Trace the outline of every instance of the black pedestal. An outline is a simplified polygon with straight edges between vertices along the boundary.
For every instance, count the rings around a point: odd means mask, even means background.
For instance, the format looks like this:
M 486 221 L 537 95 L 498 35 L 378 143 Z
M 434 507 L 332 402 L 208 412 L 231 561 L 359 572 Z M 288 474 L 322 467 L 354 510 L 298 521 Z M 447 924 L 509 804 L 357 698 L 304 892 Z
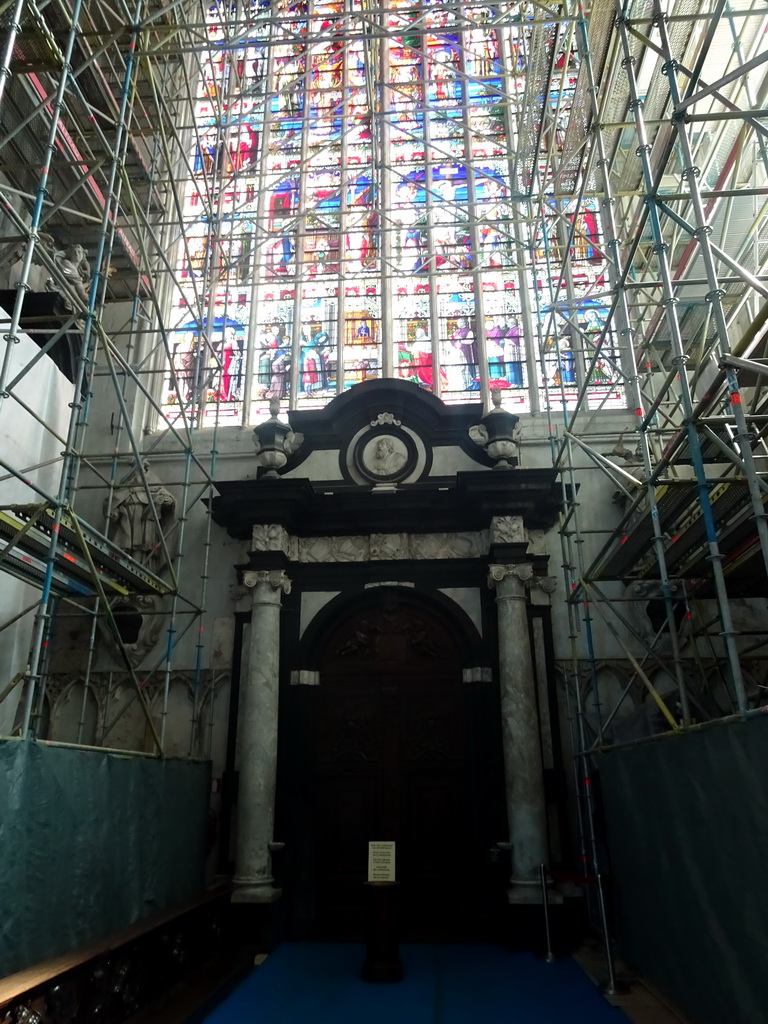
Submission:
M 367 932 L 366 957 L 362 971 L 362 979 L 368 982 L 395 982 L 403 979 L 403 968 L 399 948 L 399 883 L 393 882 L 366 882 L 367 898 Z

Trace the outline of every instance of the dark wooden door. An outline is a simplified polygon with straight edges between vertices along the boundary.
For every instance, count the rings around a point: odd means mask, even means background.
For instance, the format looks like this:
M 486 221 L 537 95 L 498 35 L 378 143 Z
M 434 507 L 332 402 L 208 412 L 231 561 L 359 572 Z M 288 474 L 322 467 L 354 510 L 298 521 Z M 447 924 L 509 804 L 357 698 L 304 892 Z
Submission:
M 354 938 L 362 932 L 368 841 L 395 840 L 405 931 L 413 938 L 462 933 L 469 908 L 467 877 L 471 860 L 472 833 L 467 758 L 468 736 L 461 661 L 455 637 L 445 623 L 412 600 L 388 597 L 378 609 L 354 613 L 329 635 L 321 662 L 315 737 L 315 866 L 318 934 Z

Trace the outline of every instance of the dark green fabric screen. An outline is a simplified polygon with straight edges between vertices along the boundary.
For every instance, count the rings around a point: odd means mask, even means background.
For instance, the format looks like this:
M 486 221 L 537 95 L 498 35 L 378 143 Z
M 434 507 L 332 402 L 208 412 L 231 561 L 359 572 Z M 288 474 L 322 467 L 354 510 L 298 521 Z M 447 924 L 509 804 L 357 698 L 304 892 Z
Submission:
M 210 764 L 134 757 L 56 747 L 34 742 L 0 741 L 0 977 L 43 959 L 72 949 L 196 896 L 204 887 L 205 838 L 210 784 Z
M 612 871 L 617 931 L 621 950 L 629 962 L 665 993 L 698 1024 L 758 1023 L 768 1021 L 768 890 L 764 884 L 768 859 L 768 716 L 761 715 L 745 721 L 731 721 L 685 735 L 673 736 L 600 755 L 598 761 Z

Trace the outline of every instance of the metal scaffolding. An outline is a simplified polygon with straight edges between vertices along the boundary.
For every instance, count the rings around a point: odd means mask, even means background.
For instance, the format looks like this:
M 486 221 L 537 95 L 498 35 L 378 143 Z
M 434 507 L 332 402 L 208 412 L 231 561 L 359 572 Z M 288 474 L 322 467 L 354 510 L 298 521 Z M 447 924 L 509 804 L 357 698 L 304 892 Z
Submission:
M 583 386 L 577 396 L 563 395 L 563 422 L 552 455 L 568 483 L 562 529 L 573 633 L 584 630 L 587 646 L 577 645 L 569 675 L 580 728 L 575 748 L 585 751 L 630 738 L 616 726 L 623 702 L 642 686 L 659 710 L 650 732 L 683 728 L 731 713 L 746 714 L 762 705 L 761 678 L 753 663 L 764 658 L 765 620 L 758 615 L 757 634 L 740 635 L 732 602 L 763 597 L 766 571 L 764 375 L 767 173 L 764 120 L 760 107 L 768 79 L 761 45 L 766 13 L 755 5 L 663 5 L 657 3 L 595 6 L 579 26 L 584 42 L 588 112 L 578 127 L 585 145 L 575 174 L 566 142 L 562 163 L 573 186 L 600 196 L 609 283 L 605 300 L 611 312 L 598 339 L 581 336 L 583 384 L 587 384 L 609 332 L 623 338 L 619 373 L 636 423 L 611 438 L 589 408 Z M 597 466 L 614 482 L 625 513 L 594 558 L 585 560 L 578 496 Z M 617 695 L 600 695 L 597 678 L 601 663 L 589 654 L 592 623 L 595 614 L 622 648 L 626 670 Z M 566 177 L 555 167 L 551 182 L 541 181 L 540 210 L 550 187 L 556 192 Z M 651 609 L 650 629 L 639 628 L 638 610 Z M 567 304 L 555 314 L 569 321 Z M 568 281 L 567 259 L 560 273 Z
M 212 485 L 219 430 L 256 421 L 273 397 L 292 409 L 322 403 L 368 375 L 411 376 L 449 401 L 466 401 L 503 385 L 505 406 L 546 419 L 553 463 L 563 480 L 562 548 L 572 657 L 561 663 L 579 753 L 632 738 L 618 728 L 628 702 L 647 709 L 645 730 L 680 729 L 763 706 L 766 621 L 754 625 L 740 605 L 763 599 L 768 564 L 766 354 L 768 327 L 768 57 L 763 48 L 768 16 L 763 0 L 656 0 L 502 4 L 307 0 L 224 4 L 13 0 L 0 8 L 6 39 L 0 60 L 2 233 L 0 260 L 13 269 L 3 315 L 2 414 L 35 416 L 50 443 L 44 459 L 22 467 L 0 457 L 4 479 L 29 493 L 3 510 L 1 563 L 40 588 L 40 601 L 8 619 L 4 628 L 35 612 L 32 651 L 26 672 L 1 686 L 26 685 L 21 734 L 39 733 L 54 616 L 90 615 L 83 709 L 101 620 L 110 623 L 157 749 L 162 751 L 178 640 L 203 622 L 210 535 L 196 584 L 182 571 L 187 514 Z M 141 489 L 160 538 L 167 648 L 151 669 L 133 670 L 104 573 L 111 510 L 130 479 Z M 46 359 L 55 359 L 71 380 L 71 415 L 65 430 L 31 406 L 25 384 Z M 173 531 L 163 531 L 156 487 L 142 465 L 155 449 L 183 472 L 171 482 L 179 512 Z M 594 534 L 578 500 L 599 476 L 615 487 L 618 525 Z M 202 712 L 216 681 L 205 667 L 200 640 L 194 670 L 190 751 L 200 753 Z M 147 565 L 129 557 L 112 582 L 132 595 Z M 454 364 L 465 314 L 472 318 L 477 356 Z M 593 637 L 598 623 L 618 654 L 602 657 Z M 26 363 L 15 358 L 22 334 L 38 343 Z M 107 705 L 99 737 L 106 743 L 117 721 Z M 496 326 L 518 323 L 502 351 Z M 315 327 L 307 327 L 309 302 L 324 310 Z M 146 702 L 147 686 L 159 690 L 155 714 Z M 55 489 L 38 481 L 55 466 Z M 92 501 L 107 494 L 103 520 Z
M 183 5 L 48 3 L 21 2 L 2 11 L 6 40 L 0 72 L 3 130 L 0 142 L 0 190 L 3 194 L 1 247 L 13 290 L 5 291 L 0 403 L 9 435 L 15 407 L 40 428 L 40 449 L 50 457 L 28 466 L 2 459 L 5 484 L 15 483 L 14 502 L 2 510 L 3 568 L 40 591 L 39 601 L 3 624 L 3 629 L 35 613 L 27 670 L 4 682 L 3 698 L 16 686 L 25 686 L 17 733 L 23 737 L 42 735 L 52 642 L 57 626 L 80 619 L 90 620 L 77 742 L 81 744 L 87 700 L 97 691 L 101 697 L 94 741 L 106 747 L 116 722 L 135 701 L 145 719 L 151 750 L 164 753 L 169 692 L 178 642 L 190 629 L 198 628 L 198 654 L 189 684 L 193 696 L 188 754 L 207 754 L 207 738 L 201 734 L 201 705 L 212 698 L 213 674 L 203 666 L 201 624 L 205 609 L 209 537 L 200 556 L 200 580 L 180 584 L 186 522 L 190 506 L 209 493 L 215 456 L 216 428 L 203 458 L 185 415 L 170 424 L 159 403 L 157 383 L 172 365 L 166 322 L 173 282 L 167 253 L 178 245 L 180 222 L 168 213 L 189 145 L 186 92 L 199 58 Z M 121 621 L 138 606 L 141 619 L 167 622 L 167 642 L 156 664 L 136 670 Z M 71 383 L 69 424 L 61 431 L 59 409 L 29 403 L 28 384 L 49 357 Z M 116 501 L 130 491 L 156 541 L 152 550 L 122 549 L 113 541 Z M 134 692 L 118 709 L 111 701 L 112 681 L 93 669 L 101 622 Z M 161 437 L 174 440 L 163 455 L 183 467 L 180 479 L 163 481 L 174 493 L 160 487 L 147 462 Z M 173 501 L 178 512 L 171 530 L 162 525 L 162 500 Z M 38 344 L 19 359 L 17 344 L 31 337 Z M 110 421 L 94 430 L 91 419 L 106 407 Z M 39 483 L 42 469 L 56 473 L 50 491 Z M 151 437 L 147 427 L 167 428 Z

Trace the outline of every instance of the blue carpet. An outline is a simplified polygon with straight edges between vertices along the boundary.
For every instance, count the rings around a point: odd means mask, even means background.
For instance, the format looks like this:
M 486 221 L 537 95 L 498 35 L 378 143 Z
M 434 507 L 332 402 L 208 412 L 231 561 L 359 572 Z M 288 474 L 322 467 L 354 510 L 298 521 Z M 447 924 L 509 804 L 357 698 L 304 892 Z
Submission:
M 282 945 L 204 1020 L 209 1024 L 413 1024 L 627 1024 L 623 1012 L 610 1006 L 581 970 L 570 958 L 548 965 L 529 954 L 510 954 L 499 947 L 488 945 L 407 945 L 402 948 L 405 977 L 401 983 L 367 984 L 358 978 L 365 953 L 362 946 L 351 944 L 286 943 Z

